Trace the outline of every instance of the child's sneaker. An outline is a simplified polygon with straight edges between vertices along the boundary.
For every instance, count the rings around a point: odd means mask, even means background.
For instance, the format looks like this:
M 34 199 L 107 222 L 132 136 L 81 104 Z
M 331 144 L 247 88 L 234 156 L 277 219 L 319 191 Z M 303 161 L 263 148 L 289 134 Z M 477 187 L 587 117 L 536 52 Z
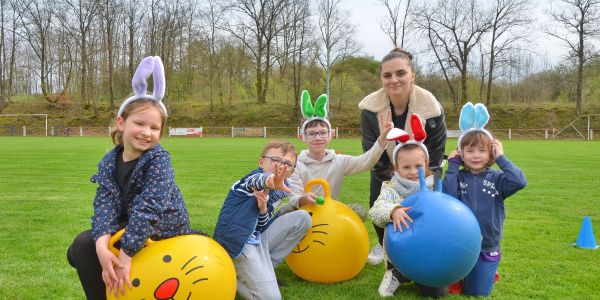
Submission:
M 393 271 L 391 270 L 387 270 L 384 274 L 383 278 L 378 289 L 378 291 L 381 297 L 389 297 L 393 296 L 400 284 L 397 278 L 393 275 Z
M 383 262 L 383 250 L 382 246 L 378 244 L 372 248 L 368 256 L 368 263 L 372 265 L 377 265 Z
M 448 288 L 448 292 L 451 294 L 462 294 L 463 280 L 461 280 L 457 282 L 449 285 Z

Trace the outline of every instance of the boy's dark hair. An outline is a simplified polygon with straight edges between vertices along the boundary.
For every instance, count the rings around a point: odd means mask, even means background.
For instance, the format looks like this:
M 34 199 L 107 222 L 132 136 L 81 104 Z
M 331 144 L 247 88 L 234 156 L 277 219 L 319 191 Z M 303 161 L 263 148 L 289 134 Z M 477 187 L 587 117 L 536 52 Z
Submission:
M 144 99 L 140 99 L 132 102 L 127 105 L 122 112 L 121 117 L 126 121 L 129 115 L 135 112 L 141 111 L 146 105 L 150 105 L 156 107 L 161 113 L 161 117 L 162 121 L 161 124 L 160 137 L 162 137 L 164 131 L 166 120 L 167 118 L 158 102 L 154 100 Z M 111 137 L 114 145 L 123 145 L 122 132 L 118 128 L 115 117 L 113 124 L 113 128 L 111 132 Z
M 294 158 L 297 159 L 297 155 L 295 147 L 291 142 L 286 141 L 274 140 L 276 141 L 271 141 L 266 144 L 262 151 L 261 156 L 261 157 L 265 155 L 268 150 L 273 149 L 280 149 L 283 155 L 287 155 L 288 153 L 292 153 L 294 154 Z
M 413 73 L 415 73 L 416 70 L 412 60 L 413 58 L 412 54 L 409 52 L 401 48 L 394 48 L 394 49 L 384 56 L 380 64 L 380 74 L 382 69 L 381 67 L 384 63 L 393 59 L 398 58 L 405 59 L 409 64 Z
M 491 141 L 488 135 L 481 131 L 472 131 L 465 134 L 462 138 L 461 142 L 460 149 L 463 149 L 467 146 L 473 147 L 481 144 L 488 150 L 489 154 L 489 161 L 486 167 L 491 167 L 495 163 L 495 159 L 491 147 Z
M 325 121 L 317 119 L 313 120 L 306 124 L 305 129 L 311 128 L 320 125 L 320 126 L 329 128 L 329 126 Z

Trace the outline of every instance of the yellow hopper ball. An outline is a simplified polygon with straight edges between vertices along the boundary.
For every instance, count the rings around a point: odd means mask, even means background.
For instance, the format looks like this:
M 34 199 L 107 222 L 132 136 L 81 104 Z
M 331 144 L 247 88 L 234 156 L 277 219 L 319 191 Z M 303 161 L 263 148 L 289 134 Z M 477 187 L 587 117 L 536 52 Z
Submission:
M 107 288 L 107 299 L 171 299 L 175 300 L 184 299 L 234 299 L 236 291 L 236 275 L 233 263 L 226 251 L 216 242 L 208 237 L 200 235 L 184 235 L 157 241 L 148 240 L 145 247 L 134 256 L 131 264 L 130 279 L 132 283 L 132 290 L 125 285 L 125 296 L 119 293 L 118 298 L 114 298 L 114 291 L 109 294 Z M 113 245 L 119 240 L 123 233 L 124 229 L 112 236 L 109 246 L 112 252 L 118 255 L 118 250 Z
M 326 180 L 320 178 L 309 181 L 305 187 L 305 191 L 309 192 L 312 186 L 318 184 L 322 185 L 325 191 L 325 197 L 323 205 L 308 205 L 300 208 L 310 213 L 312 217 L 312 228 L 286 258 L 287 264 L 295 274 L 305 280 L 310 281 L 328 283 L 339 282 L 353 278 L 362 270 L 367 260 L 369 249 L 369 243 L 368 234 L 363 222 L 357 214 L 345 204 L 331 198 L 329 185 Z

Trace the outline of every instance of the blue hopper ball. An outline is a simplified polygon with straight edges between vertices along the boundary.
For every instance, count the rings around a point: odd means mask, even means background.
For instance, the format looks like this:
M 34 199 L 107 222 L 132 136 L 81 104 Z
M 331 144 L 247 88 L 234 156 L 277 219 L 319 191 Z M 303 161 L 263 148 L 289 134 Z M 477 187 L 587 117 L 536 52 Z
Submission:
M 419 174 L 421 178 L 421 189 L 418 193 L 404 199 L 402 205 L 406 207 L 412 207 L 407 213 L 414 221 L 408 229 L 403 227 L 403 232 L 395 231 L 392 223 L 387 225 L 384 240 L 385 249 L 391 263 L 403 274 L 410 279 L 425 286 L 436 287 L 446 286 L 462 279 L 472 270 L 478 258 L 481 248 L 481 234 L 477 219 L 468 207 L 452 196 L 439 192 L 431 192 L 426 188 L 423 173 L 420 168 Z

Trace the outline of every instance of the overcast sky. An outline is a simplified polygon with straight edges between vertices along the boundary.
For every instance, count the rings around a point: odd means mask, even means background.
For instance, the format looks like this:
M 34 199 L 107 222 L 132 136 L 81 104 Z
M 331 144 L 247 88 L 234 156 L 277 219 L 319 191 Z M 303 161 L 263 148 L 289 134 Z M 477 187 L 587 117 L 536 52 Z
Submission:
M 385 54 L 391 50 L 393 46 L 389 38 L 384 34 L 380 28 L 380 21 L 386 14 L 385 7 L 376 0 L 344 0 L 346 7 L 350 12 L 352 17 L 352 21 L 356 26 L 356 37 L 361 44 L 365 54 L 372 56 L 379 61 Z M 549 9 L 551 4 L 547 1 L 541 0 L 532 0 L 535 8 L 533 12 L 534 17 L 538 19 L 531 27 L 532 31 L 531 41 L 524 45 L 524 47 L 536 53 L 536 55 L 540 60 L 545 59 L 552 65 L 558 63 L 565 55 L 568 50 L 555 39 L 541 32 L 540 28 L 548 24 L 544 10 Z M 416 49 L 406 49 L 415 53 Z

